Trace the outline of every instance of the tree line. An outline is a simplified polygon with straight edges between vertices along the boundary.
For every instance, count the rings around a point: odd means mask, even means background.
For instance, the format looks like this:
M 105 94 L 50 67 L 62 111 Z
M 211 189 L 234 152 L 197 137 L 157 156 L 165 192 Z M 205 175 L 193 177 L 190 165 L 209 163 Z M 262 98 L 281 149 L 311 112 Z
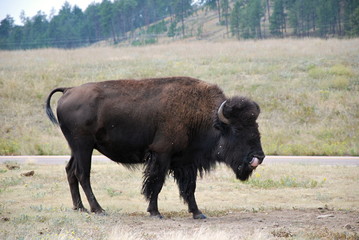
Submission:
M 222 20 L 227 24 L 226 18 L 229 18 L 231 33 L 239 39 L 244 38 L 289 37 L 287 36 L 302 37 L 319 37 L 323 38 L 334 37 L 355 37 L 359 35 L 359 1 L 355 0 L 236 0 L 230 13 L 226 10 L 229 0 L 210 0 L 218 2 L 217 7 L 222 8 Z
M 101 4 L 92 2 L 84 11 L 76 5 L 72 6 L 66 1 L 56 15 L 53 11 L 48 17 L 44 12 L 40 11 L 33 17 L 27 17 L 23 11 L 20 17 L 23 25 L 15 25 L 13 18 L 9 15 L 0 22 L 0 49 L 26 49 L 47 47 L 72 48 L 89 45 L 102 40 L 111 39 L 114 44 L 134 36 L 132 44 L 153 43 L 156 38 L 150 38 L 143 42 L 137 41 L 134 35 L 140 33 L 150 35 L 166 34 L 170 37 L 179 36 L 186 37 L 185 19 L 197 9 L 207 9 L 215 11 L 218 16 L 218 23 L 226 27 L 227 37 L 233 36 L 240 39 L 296 36 L 294 37 L 354 37 L 359 35 L 359 1 L 355 0 L 196 0 L 102 0 Z
M 150 34 L 157 34 L 169 31 L 163 19 L 170 17 L 170 22 L 180 22 L 184 23 L 184 19 L 190 14 L 192 7 L 192 0 L 104 0 L 100 3 L 93 2 L 84 11 L 76 5 L 72 6 L 66 1 L 57 14 L 51 13 L 48 17 L 43 11 L 38 11 L 36 15 L 32 17 L 26 17 L 23 11 L 21 15 L 22 26 L 15 25 L 13 18 L 9 15 L 0 22 L 0 49 L 26 49 L 47 47 L 68 48 L 72 48 L 89 45 L 102 40 L 111 39 L 116 43 L 124 39 L 135 30 L 156 22 L 155 26 L 149 27 L 146 31 Z
M 258 39 L 272 37 L 287 37 L 291 36 L 298 37 L 320 37 L 324 38 L 333 37 L 354 37 L 359 36 L 359 0 L 233 0 L 205 0 L 206 4 L 212 9 L 218 12 L 219 23 L 226 26 L 227 32 L 239 39 L 246 39 L 253 38 Z

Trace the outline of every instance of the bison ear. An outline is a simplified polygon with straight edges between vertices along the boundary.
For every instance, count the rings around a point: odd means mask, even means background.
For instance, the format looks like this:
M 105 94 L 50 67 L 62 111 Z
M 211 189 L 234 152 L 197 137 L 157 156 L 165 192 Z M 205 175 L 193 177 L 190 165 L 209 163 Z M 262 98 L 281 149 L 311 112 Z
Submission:
M 224 115 L 228 118 L 230 122 L 238 122 L 245 125 L 256 121 L 260 112 L 260 109 L 258 104 L 251 100 L 247 98 L 243 97 L 233 97 L 227 101 L 226 107 L 224 109 Z

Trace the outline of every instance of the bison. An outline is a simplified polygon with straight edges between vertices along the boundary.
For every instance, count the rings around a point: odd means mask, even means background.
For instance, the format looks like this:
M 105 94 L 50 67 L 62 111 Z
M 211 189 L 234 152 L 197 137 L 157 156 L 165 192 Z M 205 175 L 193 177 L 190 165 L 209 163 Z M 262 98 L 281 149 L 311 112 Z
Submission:
M 50 93 L 46 102 L 46 113 L 52 122 L 59 125 L 71 149 L 71 157 L 66 167 L 67 177 L 75 210 L 86 211 L 79 194 L 79 182 L 82 187 L 89 203 L 91 212 L 105 213 L 93 194 L 90 182 L 91 158 L 94 148 L 115 162 L 130 166 L 136 164 L 144 164 L 142 193 L 149 202 L 147 210 L 151 216 L 162 217 L 158 209 L 158 197 L 167 176 L 170 172 L 178 185 L 180 195 L 188 205 L 188 209 L 195 219 L 207 218 L 198 208 L 195 198 L 196 180 L 198 176 L 214 168 L 217 163 L 224 163 L 232 169 L 238 179 L 244 181 L 248 179 L 254 170 L 264 159 L 258 128 L 256 120 L 260 112 L 258 104 L 247 98 L 238 96 L 227 98 L 219 87 L 200 80 L 187 77 L 171 77 L 136 80 L 120 80 L 88 83 L 77 87 L 57 88 Z M 56 119 L 50 105 L 51 96 L 57 92 L 63 93 L 58 102 Z

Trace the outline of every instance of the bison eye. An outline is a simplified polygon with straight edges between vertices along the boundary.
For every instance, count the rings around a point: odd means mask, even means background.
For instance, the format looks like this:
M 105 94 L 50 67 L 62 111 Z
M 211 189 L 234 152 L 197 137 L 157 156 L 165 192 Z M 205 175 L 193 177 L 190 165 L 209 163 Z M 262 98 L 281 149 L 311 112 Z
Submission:
M 253 133 L 251 133 L 251 139 L 256 139 L 260 138 L 260 134 L 255 132 Z
M 233 134 L 236 136 L 238 136 L 242 134 L 242 129 L 240 128 L 233 128 Z

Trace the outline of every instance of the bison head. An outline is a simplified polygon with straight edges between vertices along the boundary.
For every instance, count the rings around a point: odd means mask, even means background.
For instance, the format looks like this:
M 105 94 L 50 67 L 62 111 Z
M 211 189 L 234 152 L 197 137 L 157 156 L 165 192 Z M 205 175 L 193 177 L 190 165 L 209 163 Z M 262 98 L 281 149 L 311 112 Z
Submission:
M 260 111 L 258 104 L 244 97 L 234 97 L 222 103 L 218 111 L 216 121 L 214 126 L 220 131 L 220 138 L 217 147 L 216 152 L 218 160 L 225 163 L 232 168 L 235 173 L 237 178 L 243 181 L 248 179 L 256 167 L 261 164 L 264 158 L 265 157 L 261 146 L 260 135 L 256 121 Z

